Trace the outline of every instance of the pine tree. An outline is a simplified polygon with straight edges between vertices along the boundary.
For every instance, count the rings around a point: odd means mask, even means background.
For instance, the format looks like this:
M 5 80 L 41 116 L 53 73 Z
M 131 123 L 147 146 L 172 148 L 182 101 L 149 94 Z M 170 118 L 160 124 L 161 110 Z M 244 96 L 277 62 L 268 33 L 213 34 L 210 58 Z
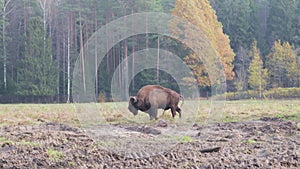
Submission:
M 222 23 L 224 27 L 224 32 L 229 35 L 230 35 L 231 47 L 235 50 L 233 51 L 238 51 L 240 47 L 247 48 L 249 48 L 251 44 L 251 40 L 253 37 L 254 30 L 255 30 L 257 25 L 252 24 L 250 21 L 254 19 L 253 15 L 254 9 L 254 4 L 253 0 L 215 0 L 214 9 L 215 7 L 218 17 L 218 18 Z
M 25 38 L 25 42 L 24 46 L 25 46 L 24 58 L 20 62 L 18 72 L 19 81 L 17 94 L 31 96 L 29 95 L 40 96 L 52 96 L 56 94 L 57 76 L 56 65 L 51 59 L 50 40 L 46 38 L 46 47 L 44 51 L 44 36 L 45 32 L 40 18 L 32 18 L 29 24 L 28 29 L 27 35 Z
M 252 61 L 251 62 L 248 70 L 249 74 L 249 80 L 248 82 L 251 89 L 258 90 L 261 98 L 262 94 L 262 91 L 266 88 L 267 84 L 268 80 L 267 82 L 268 73 L 267 69 L 264 69 L 263 67 L 263 63 L 261 58 L 259 49 L 257 47 L 257 43 L 255 39 L 249 52 L 249 56 L 252 57 Z
M 268 33 L 269 43 L 273 43 L 275 40 L 280 39 L 283 41 L 287 41 L 293 44 L 294 44 L 297 30 L 300 28 L 296 26 L 299 19 L 299 14 L 297 14 L 297 4 L 296 0 L 272 0 L 270 3 L 270 12 L 267 24 L 268 24 L 268 29 L 269 29 Z M 270 47 L 273 44 L 269 44 Z
M 210 42 L 211 46 L 214 48 L 217 53 L 217 56 L 220 60 L 222 64 L 227 80 L 232 80 L 234 76 L 233 70 L 233 66 L 232 62 L 234 58 L 234 53 L 230 46 L 230 42 L 228 36 L 224 34 L 222 28 L 222 23 L 218 22 L 217 17 L 208 0 L 188 0 L 190 1 L 182 0 L 176 0 L 175 7 L 172 12 L 174 16 L 182 17 L 186 19 L 203 32 Z M 209 69 L 208 65 L 203 65 L 202 61 L 194 54 L 191 54 L 184 59 L 189 64 L 197 78 L 199 85 L 203 87 L 211 85 L 209 81 L 215 81 L 210 78 L 215 78 L 214 75 L 208 78 L 208 72 L 204 69 Z M 196 35 L 191 35 L 192 31 L 184 30 L 183 35 L 189 37 L 194 37 L 199 39 L 203 38 Z M 193 39 L 190 39 L 191 43 L 194 43 Z M 181 30 L 175 30 L 179 32 Z M 209 58 L 209 56 L 206 57 Z

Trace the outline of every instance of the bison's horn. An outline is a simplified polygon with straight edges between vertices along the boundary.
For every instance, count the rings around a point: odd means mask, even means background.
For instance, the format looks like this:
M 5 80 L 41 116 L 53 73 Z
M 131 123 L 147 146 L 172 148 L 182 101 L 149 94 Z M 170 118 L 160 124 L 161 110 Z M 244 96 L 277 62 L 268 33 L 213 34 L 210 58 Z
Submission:
M 135 103 L 136 101 L 137 103 L 137 99 L 136 96 L 132 96 L 131 95 L 130 100 Z

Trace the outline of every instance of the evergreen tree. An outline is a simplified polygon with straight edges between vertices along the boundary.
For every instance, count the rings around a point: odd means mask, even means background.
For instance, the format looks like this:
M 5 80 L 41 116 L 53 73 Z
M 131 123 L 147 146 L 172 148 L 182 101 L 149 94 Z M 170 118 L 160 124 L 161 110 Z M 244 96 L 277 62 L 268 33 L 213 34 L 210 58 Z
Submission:
M 296 21 L 295 21 L 296 23 L 296 27 L 299 28 L 300 26 L 300 1 L 295 1 L 297 2 L 296 15 Z M 296 29 L 296 34 L 293 39 L 294 39 L 295 43 L 294 45 L 298 48 L 300 49 L 300 29 Z
M 256 8 L 256 10 L 254 9 L 255 12 L 253 16 L 256 18 L 254 19 L 252 19 L 251 22 L 252 25 L 257 25 L 257 29 L 255 31 L 255 37 L 253 38 L 257 39 L 257 44 L 262 54 L 262 58 L 264 62 L 265 60 L 265 54 L 266 56 L 269 52 L 270 48 L 268 45 L 268 38 L 267 34 L 268 30 L 267 24 L 269 16 L 269 4 L 272 3 L 270 0 L 257 0 L 253 2 L 253 3 Z
M 283 41 L 287 41 L 293 44 L 294 44 L 297 31 L 300 27 L 297 27 L 297 22 L 299 18 L 299 15 L 297 15 L 297 4 L 296 0 L 273 0 L 270 4 L 270 12 L 267 24 L 268 24 L 268 28 L 269 30 L 267 35 L 269 44 L 270 44 L 270 47 L 274 41 L 278 39 L 280 39 Z
M 252 45 L 252 47 L 250 51 L 249 50 L 249 55 L 252 59 L 248 70 L 249 74 L 249 82 L 248 82 L 251 89 L 258 90 L 260 94 L 260 99 L 262 95 L 262 91 L 266 88 L 268 75 L 267 69 L 264 69 L 263 67 L 263 63 L 261 58 L 259 49 L 257 48 L 257 44 L 256 40 L 255 40 Z
M 42 23 L 40 18 L 32 18 L 28 26 L 27 36 L 23 38 L 25 38 L 25 50 L 23 59 L 20 62 L 18 72 L 19 82 L 17 86 L 18 87 L 17 94 L 31 96 L 29 95 L 40 96 L 52 96 L 56 94 L 57 76 L 56 67 L 55 63 L 51 59 L 51 49 L 50 40 L 46 38 L 46 47 L 44 51 L 44 36 L 46 32 L 44 31 Z
M 297 81 L 297 75 L 298 71 L 296 53 L 288 42 L 284 42 L 283 45 L 280 40 L 276 40 L 272 48 L 271 53 L 267 56 L 266 61 L 266 65 L 269 71 L 270 75 L 270 83 L 271 87 L 292 87 L 296 85 Z
M 240 47 L 246 48 L 250 47 L 251 43 L 251 40 L 254 36 L 254 32 L 257 28 L 257 24 L 252 24 L 251 21 L 256 18 L 254 16 L 255 6 L 253 0 L 215 0 L 214 3 L 214 7 L 216 10 L 217 15 L 219 20 L 222 22 L 224 31 L 226 34 L 230 35 L 230 37 L 231 47 L 235 50 L 233 51 L 238 51 Z

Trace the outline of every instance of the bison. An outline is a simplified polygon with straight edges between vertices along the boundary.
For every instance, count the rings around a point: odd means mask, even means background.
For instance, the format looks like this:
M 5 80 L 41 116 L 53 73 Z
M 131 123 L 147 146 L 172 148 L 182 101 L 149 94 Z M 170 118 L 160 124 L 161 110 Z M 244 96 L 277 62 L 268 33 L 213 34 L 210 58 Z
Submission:
M 173 90 L 157 85 L 148 85 L 143 87 L 138 91 L 138 92 L 137 96 L 131 96 L 129 100 L 129 105 L 128 107 L 129 111 L 136 115 L 138 114 L 138 110 L 148 113 L 151 121 L 153 118 L 157 119 L 157 109 L 161 109 L 166 110 L 171 109 L 173 119 L 174 118 L 176 114 L 176 110 L 179 114 L 180 119 L 181 117 L 181 110 L 178 106 L 179 101 L 181 98 L 182 102 L 181 107 L 184 101 L 184 97 Z

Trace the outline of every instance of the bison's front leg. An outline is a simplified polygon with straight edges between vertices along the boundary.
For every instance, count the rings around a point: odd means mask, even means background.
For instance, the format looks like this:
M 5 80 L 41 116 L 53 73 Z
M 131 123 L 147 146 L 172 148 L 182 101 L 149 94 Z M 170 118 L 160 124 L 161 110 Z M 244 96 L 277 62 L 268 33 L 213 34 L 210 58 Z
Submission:
M 154 120 L 153 119 L 157 120 L 157 107 L 152 106 L 147 112 L 149 114 L 150 118 L 150 120 Z

